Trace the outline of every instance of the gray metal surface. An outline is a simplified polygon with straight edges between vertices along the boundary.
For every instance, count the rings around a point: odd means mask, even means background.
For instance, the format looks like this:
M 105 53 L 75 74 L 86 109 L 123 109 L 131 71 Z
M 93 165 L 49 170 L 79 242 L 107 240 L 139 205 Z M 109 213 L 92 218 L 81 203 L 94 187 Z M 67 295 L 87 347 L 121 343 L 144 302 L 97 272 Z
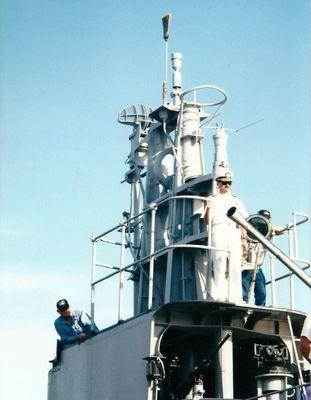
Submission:
M 75 345 L 63 351 L 61 357 L 61 364 L 49 371 L 49 379 L 48 400 L 96 400 L 100 399 L 111 400 L 146 400 L 148 383 L 145 376 L 146 364 L 143 358 L 150 354 L 150 345 L 151 323 L 153 312 L 121 324 L 103 332 L 79 345 Z

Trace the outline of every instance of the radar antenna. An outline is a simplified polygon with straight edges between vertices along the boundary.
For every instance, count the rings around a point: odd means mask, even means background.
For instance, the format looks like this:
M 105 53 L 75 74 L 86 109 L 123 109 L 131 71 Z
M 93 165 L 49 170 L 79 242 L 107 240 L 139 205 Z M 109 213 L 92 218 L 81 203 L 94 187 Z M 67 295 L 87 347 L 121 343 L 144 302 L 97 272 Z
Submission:
M 245 129 L 254 125 L 263 121 L 264 121 L 264 118 L 263 118 L 259 120 L 257 120 L 255 121 L 239 128 L 235 129 L 232 130 L 236 133 L 241 130 Z
M 169 13 L 162 18 L 163 30 L 163 38 L 165 41 L 165 79 L 163 83 L 163 95 L 162 93 L 163 101 L 163 105 L 167 104 L 168 102 L 168 81 L 167 83 L 168 77 L 168 43 L 169 33 L 171 14 Z
M 263 121 L 264 121 L 264 118 L 262 118 L 239 128 L 225 128 L 226 131 L 230 131 L 234 133 L 236 133 L 242 130 L 250 127 L 254 125 Z M 207 123 L 205 122 L 200 125 L 200 128 L 207 131 L 209 129 L 216 129 L 219 127 L 216 123 L 216 126 L 214 126 L 204 125 Z M 216 114 L 215 118 L 217 116 Z
M 129 125 L 134 126 L 140 124 L 141 128 L 145 129 L 149 126 L 152 121 L 152 120 L 149 115 L 152 111 L 151 107 L 141 104 L 134 104 L 125 108 L 119 113 L 118 118 L 118 122 L 125 125 Z

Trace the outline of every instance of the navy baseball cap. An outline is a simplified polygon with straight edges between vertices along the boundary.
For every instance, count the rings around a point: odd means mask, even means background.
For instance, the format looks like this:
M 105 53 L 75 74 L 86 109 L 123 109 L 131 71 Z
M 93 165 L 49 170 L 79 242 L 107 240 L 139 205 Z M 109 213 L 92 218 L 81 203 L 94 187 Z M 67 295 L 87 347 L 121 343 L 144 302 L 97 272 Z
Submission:
M 270 211 L 263 209 L 261 210 L 260 211 L 259 209 L 258 214 L 263 216 L 268 219 L 271 219 L 271 215 Z
M 56 304 L 57 310 L 62 312 L 63 311 L 67 310 L 69 308 L 69 304 L 66 299 L 63 299 L 59 300 Z

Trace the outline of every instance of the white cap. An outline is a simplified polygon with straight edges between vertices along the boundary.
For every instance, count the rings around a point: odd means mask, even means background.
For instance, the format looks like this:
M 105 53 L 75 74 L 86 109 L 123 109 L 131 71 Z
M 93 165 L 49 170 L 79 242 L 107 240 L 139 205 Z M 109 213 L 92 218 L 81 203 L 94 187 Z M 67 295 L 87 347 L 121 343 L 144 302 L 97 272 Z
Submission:
M 217 180 L 231 180 L 232 182 L 233 176 L 233 172 L 228 169 L 224 169 L 222 172 L 221 170 L 216 173 L 214 179 Z

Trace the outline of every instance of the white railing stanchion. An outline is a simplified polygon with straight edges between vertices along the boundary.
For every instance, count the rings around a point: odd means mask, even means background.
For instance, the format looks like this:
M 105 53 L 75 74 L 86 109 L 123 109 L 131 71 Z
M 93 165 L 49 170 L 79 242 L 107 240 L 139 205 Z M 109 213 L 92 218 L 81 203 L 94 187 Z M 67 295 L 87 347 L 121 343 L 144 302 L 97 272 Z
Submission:
M 289 226 L 290 225 L 287 225 L 288 231 L 288 241 L 289 257 L 292 258 L 293 258 L 293 244 L 292 235 L 292 231 Z
M 149 265 L 149 272 L 148 293 L 148 311 L 152 309 L 153 299 L 153 290 L 154 268 L 154 255 L 150 258 Z M 156 207 L 154 204 L 150 205 L 152 207 L 151 212 L 150 233 L 150 254 L 154 254 L 155 242 L 155 221 Z
M 91 324 L 92 328 L 94 326 L 95 306 L 95 285 L 94 283 L 96 279 L 96 241 L 92 241 L 92 261 L 91 280 Z
M 299 258 L 298 241 L 297 226 L 297 222 L 296 217 L 297 213 L 295 212 L 292 213 L 293 217 L 293 226 L 294 244 L 294 257 L 295 257 Z
M 294 276 L 295 275 L 291 274 L 289 279 L 290 289 L 290 308 L 293 309 L 294 309 L 295 305 L 294 296 Z M 289 252 L 289 256 L 292 260 L 293 258 L 293 249 L 292 236 L 292 232 L 290 228 L 288 231 L 288 240 Z
M 276 305 L 276 301 L 275 278 L 275 257 L 271 252 L 270 255 L 270 267 L 271 285 L 271 302 L 273 307 L 277 306 Z M 271 240 L 274 245 L 275 242 L 275 235 L 274 237 L 273 235 Z
M 118 317 L 118 323 L 121 319 L 122 321 L 123 308 L 124 288 L 124 272 L 123 267 L 124 269 L 125 249 L 125 234 L 126 226 L 124 222 L 121 227 L 121 244 L 120 259 L 120 263 L 119 284 L 119 296 Z
M 290 279 L 290 307 L 292 310 L 295 309 L 295 299 L 294 282 L 294 275 L 292 272 L 290 275 L 289 281 Z

